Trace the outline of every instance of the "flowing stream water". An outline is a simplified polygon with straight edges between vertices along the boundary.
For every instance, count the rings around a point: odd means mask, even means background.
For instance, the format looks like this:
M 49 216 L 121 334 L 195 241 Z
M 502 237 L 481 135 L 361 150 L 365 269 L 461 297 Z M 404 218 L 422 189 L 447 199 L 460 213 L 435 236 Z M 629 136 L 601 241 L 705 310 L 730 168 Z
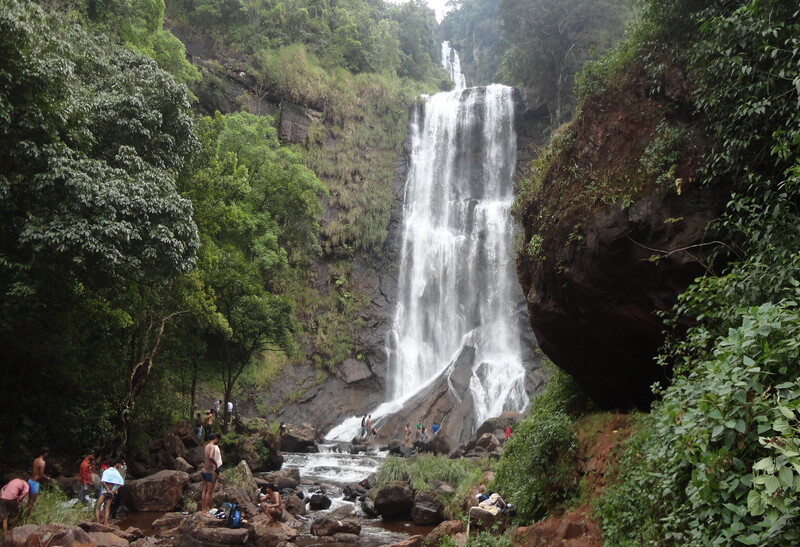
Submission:
M 410 122 L 411 152 L 404 197 L 403 226 L 397 303 L 393 325 L 387 340 L 388 375 L 387 402 L 371 412 L 374 420 L 400 409 L 404 402 L 440 376 L 467 345 L 472 348 L 470 388 L 474 401 L 474 418 L 476 425 L 506 410 L 522 411 L 528 403 L 520 328 L 516 312 L 523 296 L 515 275 L 513 252 L 513 224 L 510 213 L 513 198 L 513 176 L 516 163 L 513 88 L 499 85 L 466 89 L 457 53 L 445 42 L 442 46 L 443 64 L 457 85 L 455 90 L 421 98 Z M 360 419 L 354 416 L 327 433 L 329 439 L 350 440 L 359 431 Z

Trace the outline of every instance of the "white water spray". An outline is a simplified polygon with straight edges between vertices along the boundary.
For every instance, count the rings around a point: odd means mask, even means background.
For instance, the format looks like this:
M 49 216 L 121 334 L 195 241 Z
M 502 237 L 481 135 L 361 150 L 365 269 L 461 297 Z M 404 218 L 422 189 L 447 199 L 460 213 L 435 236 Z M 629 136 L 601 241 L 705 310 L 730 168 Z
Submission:
M 410 171 L 406 182 L 398 298 L 393 325 L 388 342 L 388 401 L 371 413 L 374 420 L 400 409 L 403 403 L 443 373 L 466 345 L 474 349 L 469 387 L 474 400 L 474 416 L 476 425 L 506 410 L 523 411 L 527 404 L 520 326 L 515 313 L 523 297 L 515 275 L 513 256 L 513 223 L 509 212 L 513 199 L 512 181 L 516 162 L 513 88 L 499 85 L 464 90 L 457 55 L 446 42 L 443 46 L 443 62 L 456 83 L 457 90 L 428 97 L 415 109 L 410 125 L 411 145 Z M 327 434 L 327 438 L 349 440 L 359 430 L 360 418 L 352 417 Z

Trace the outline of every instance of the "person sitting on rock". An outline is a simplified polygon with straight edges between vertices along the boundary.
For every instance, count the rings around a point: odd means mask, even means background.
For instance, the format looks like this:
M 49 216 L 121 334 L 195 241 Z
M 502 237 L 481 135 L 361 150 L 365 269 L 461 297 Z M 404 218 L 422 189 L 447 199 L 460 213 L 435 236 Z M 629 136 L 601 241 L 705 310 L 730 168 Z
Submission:
M 259 495 L 259 502 L 261 510 L 268 518 L 267 524 L 278 521 L 282 518 L 283 512 L 282 502 L 280 494 L 276 485 L 272 483 L 268 483 L 265 487 L 263 487 Z

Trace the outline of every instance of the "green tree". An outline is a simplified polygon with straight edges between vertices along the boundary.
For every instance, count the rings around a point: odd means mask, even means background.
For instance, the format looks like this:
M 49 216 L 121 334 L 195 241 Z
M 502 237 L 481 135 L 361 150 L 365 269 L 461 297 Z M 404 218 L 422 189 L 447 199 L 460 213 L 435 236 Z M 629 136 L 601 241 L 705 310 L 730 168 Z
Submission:
M 573 85 L 574 77 L 588 58 L 613 46 L 621 36 L 625 21 L 628 15 L 627 0 L 501 0 L 500 9 L 506 41 L 510 47 L 504 55 L 501 72 L 504 81 L 513 85 L 531 87 L 543 95 L 550 105 L 551 121 L 555 124 L 562 122 L 571 111 L 573 99 Z

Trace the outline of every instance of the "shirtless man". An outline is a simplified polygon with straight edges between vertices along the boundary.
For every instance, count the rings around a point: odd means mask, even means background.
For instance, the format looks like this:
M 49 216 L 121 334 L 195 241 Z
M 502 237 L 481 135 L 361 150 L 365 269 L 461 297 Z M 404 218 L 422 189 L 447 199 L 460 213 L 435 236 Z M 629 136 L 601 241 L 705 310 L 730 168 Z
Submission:
M 46 446 L 41 448 L 40 455 L 33 461 L 31 477 L 28 481 L 29 489 L 29 499 L 27 509 L 28 513 L 32 512 L 34 504 L 39 492 L 42 480 L 51 478 L 45 474 L 46 465 L 45 458 L 48 454 L 49 450 Z
M 259 496 L 260 506 L 262 513 L 266 514 L 269 520 L 267 524 L 278 521 L 282 518 L 283 510 L 281 498 L 276 485 L 269 483 Z
M 201 512 L 205 514 L 209 509 L 213 500 L 213 493 L 216 482 L 218 478 L 218 472 L 219 468 L 222 464 L 218 446 L 221 436 L 218 432 L 210 436 L 210 439 L 204 449 L 204 463 L 201 469 L 202 485 L 203 487 L 201 495 Z
M 2 525 L 4 537 L 8 538 L 8 521 L 19 515 L 20 511 L 20 505 L 29 492 L 29 486 L 27 482 L 21 479 L 13 479 L 5 486 L 0 491 L 0 518 L 2 518 Z

